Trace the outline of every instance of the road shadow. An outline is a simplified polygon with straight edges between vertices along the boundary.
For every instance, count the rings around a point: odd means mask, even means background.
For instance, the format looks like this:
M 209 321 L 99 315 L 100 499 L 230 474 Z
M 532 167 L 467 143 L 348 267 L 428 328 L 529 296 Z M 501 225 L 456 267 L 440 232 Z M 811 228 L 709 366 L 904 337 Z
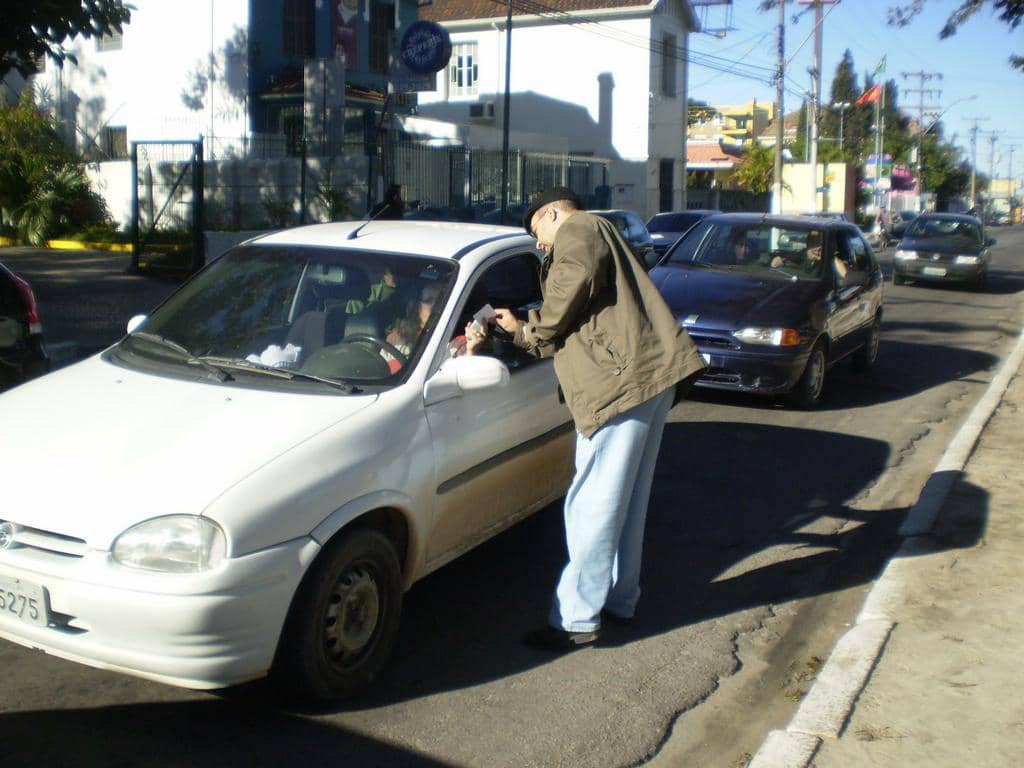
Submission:
M 924 391 L 991 369 L 1001 361 L 996 354 L 937 344 L 928 344 L 887 338 L 887 334 L 897 331 L 906 333 L 911 330 L 951 332 L 957 324 L 937 322 L 934 328 L 929 324 L 884 324 L 876 365 L 868 372 L 857 371 L 848 360 L 840 361 L 829 369 L 822 398 L 815 411 L 840 411 L 877 405 L 911 397 Z M 702 388 L 692 390 L 690 398 L 700 402 L 756 409 L 794 408 L 781 396 L 770 397 Z
M 441 768 L 445 763 L 316 719 L 297 717 L 258 705 L 212 700 L 194 702 L 137 704 L 86 709 L 62 709 L 0 714 L 0 738 L 4 744 L 0 763 L 7 768 L 72 768 L 140 768 L 152 766 L 163 768 L 224 768 L 228 766 L 246 766 L 250 768 L 313 765 L 378 766 L 382 768 Z

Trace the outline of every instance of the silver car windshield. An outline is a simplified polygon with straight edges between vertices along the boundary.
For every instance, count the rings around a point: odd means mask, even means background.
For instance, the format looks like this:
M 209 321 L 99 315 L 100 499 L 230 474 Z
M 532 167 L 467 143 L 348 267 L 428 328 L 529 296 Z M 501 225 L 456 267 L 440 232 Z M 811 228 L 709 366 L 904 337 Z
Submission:
M 402 381 L 420 355 L 435 326 L 449 294 L 457 266 L 450 260 L 342 249 L 253 245 L 234 248 L 188 282 L 119 345 L 119 362 L 130 364 L 142 360 L 199 371 L 222 371 L 217 381 L 232 383 L 239 380 L 280 387 L 321 381 L 389 385 Z

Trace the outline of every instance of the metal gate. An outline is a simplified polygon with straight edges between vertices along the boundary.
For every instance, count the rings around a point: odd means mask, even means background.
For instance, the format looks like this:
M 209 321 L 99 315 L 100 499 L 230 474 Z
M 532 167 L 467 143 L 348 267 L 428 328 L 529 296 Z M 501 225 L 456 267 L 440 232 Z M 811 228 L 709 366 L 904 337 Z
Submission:
M 203 140 L 164 140 L 131 142 L 132 194 L 131 228 L 132 234 L 132 270 L 140 270 L 140 256 L 153 253 L 178 254 L 180 258 L 168 260 L 172 267 L 195 272 L 205 264 L 203 227 Z

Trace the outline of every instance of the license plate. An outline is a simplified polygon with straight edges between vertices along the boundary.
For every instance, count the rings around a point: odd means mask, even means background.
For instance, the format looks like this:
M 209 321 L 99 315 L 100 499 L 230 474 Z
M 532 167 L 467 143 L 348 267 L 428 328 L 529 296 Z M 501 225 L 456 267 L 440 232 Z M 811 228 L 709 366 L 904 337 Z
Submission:
M 703 359 L 706 364 L 710 365 L 711 361 L 711 357 L 709 353 L 700 353 Z
M 931 276 L 945 276 L 947 273 L 947 269 L 940 267 L 923 267 L 923 274 Z
M 0 575 L 0 618 L 20 620 L 29 624 L 44 627 L 48 626 L 48 608 L 45 590 L 39 585 L 24 580 Z

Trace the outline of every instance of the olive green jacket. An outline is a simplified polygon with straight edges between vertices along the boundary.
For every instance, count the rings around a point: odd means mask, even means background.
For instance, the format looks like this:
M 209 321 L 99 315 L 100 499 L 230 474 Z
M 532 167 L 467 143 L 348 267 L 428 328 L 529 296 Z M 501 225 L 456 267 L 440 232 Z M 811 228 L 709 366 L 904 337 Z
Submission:
M 556 374 L 578 431 L 586 437 L 612 418 L 685 380 L 690 383 L 705 366 L 696 348 L 614 226 L 601 217 L 578 211 L 562 224 L 542 265 L 543 306 L 531 311 L 515 342 L 541 358 L 553 355 Z

